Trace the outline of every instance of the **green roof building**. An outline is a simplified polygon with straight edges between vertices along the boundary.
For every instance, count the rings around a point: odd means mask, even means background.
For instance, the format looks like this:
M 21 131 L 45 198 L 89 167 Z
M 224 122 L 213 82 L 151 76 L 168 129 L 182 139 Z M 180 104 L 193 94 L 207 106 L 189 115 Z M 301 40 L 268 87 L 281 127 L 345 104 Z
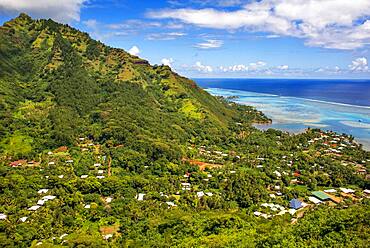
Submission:
M 315 191 L 311 193 L 313 194 L 312 195 L 322 201 L 331 200 L 330 196 L 329 196 L 325 193 L 321 191 Z

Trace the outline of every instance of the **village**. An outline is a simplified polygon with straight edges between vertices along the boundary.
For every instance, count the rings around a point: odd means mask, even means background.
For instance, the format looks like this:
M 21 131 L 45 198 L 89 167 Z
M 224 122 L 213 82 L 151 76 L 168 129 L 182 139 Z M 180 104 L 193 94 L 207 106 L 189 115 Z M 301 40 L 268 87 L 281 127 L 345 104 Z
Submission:
M 177 183 L 169 188 L 163 187 L 161 192 L 140 190 L 131 193 L 130 197 L 138 202 L 150 202 L 160 207 L 166 206 L 168 210 L 185 207 L 183 197 L 193 199 L 198 206 L 213 199 L 228 199 L 227 195 L 220 189 L 222 185 L 231 181 L 246 169 L 266 174 L 270 179 L 265 185 L 264 193 L 266 197 L 261 198 L 260 202 L 251 205 L 249 209 L 251 215 L 257 218 L 270 219 L 289 214 L 291 223 L 295 224 L 309 211 L 315 211 L 317 207 L 338 208 L 344 208 L 370 198 L 370 190 L 347 185 L 335 187 L 311 186 L 305 177 L 307 173 L 319 174 L 326 177 L 330 177 L 323 166 L 316 163 L 308 167 L 300 165 L 301 161 L 297 154 L 306 154 L 315 149 L 313 156 L 324 156 L 330 160 L 340 162 L 341 166 L 350 167 L 354 174 L 359 175 L 368 181 L 369 177 L 367 169 L 370 164 L 370 160 L 354 161 L 346 154 L 347 150 L 359 148 L 357 144 L 350 141 L 348 137 L 329 132 L 319 132 L 313 134 L 313 138 L 304 143 L 300 143 L 295 151 L 280 155 L 280 160 L 266 154 L 229 150 L 216 150 L 203 145 L 198 147 L 194 145 L 187 147 L 189 157 L 181 159 L 183 163 L 191 166 L 195 166 L 196 170 L 187 171 L 182 175 L 172 176 Z M 95 181 L 101 185 L 108 179 L 117 172 L 117 168 L 111 168 L 111 158 L 102 152 L 101 146 L 86 138 L 82 137 L 78 139 L 76 148 L 61 147 L 43 155 L 40 161 L 17 160 L 8 164 L 12 168 L 38 170 L 43 178 L 42 184 L 48 187 L 36 189 L 32 197 L 28 199 L 29 206 L 14 216 L 18 216 L 17 223 L 32 223 L 43 208 L 55 208 L 62 207 L 59 197 L 65 197 L 49 186 L 72 182 L 77 184 L 85 182 L 91 183 Z M 84 200 L 79 203 L 79 210 L 87 212 L 101 208 L 111 208 L 111 204 L 123 196 L 105 195 L 100 195 L 98 200 Z M 108 240 L 115 238 L 119 235 L 117 227 L 108 225 L 100 227 L 101 239 Z M 50 237 L 51 242 L 63 244 L 68 241 L 68 232 Z M 0 212 L 0 221 L 14 221 L 14 217 Z M 75 159 L 72 154 L 83 153 L 79 158 Z M 150 170 L 149 166 L 144 166 L 143 170 Z M 90 164 L 84 164 L 85 158 Z M 41 241 L 35 245 L 42 245 Z

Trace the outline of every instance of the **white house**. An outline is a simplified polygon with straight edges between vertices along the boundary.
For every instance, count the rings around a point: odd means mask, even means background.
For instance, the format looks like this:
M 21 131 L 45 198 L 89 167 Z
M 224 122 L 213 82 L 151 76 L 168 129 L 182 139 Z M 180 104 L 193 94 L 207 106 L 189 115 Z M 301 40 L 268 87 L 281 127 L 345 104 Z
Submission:
M 30 211 L 35 211 L 41 207 L 38 205 L 34 205 L 36 206 L 33 206 L 27 209 Z
M 38 194 L 43 194 L 48 192 L 48 189 L 40 189 L 38 192 Z
M 45 201 L 52 200 L 53 200 L 57 197 L 52 195 L 48 195 L 46 196 L 45 196 L 41 199 Z
M 29 217 L 23 217 L 19 219 L 21 222 L 25 222 L 28 218 Z
M 197 192 L 197 197 L 200 198 L 204 196 L 205 195 L 203 191 L 199 191 L 201 192 Z
M 144 200 L 144 196 L 147 194 L 142 193 L 138 193 L 140 194 L 136 195 L 136 199 L 139 201 L 143 201 Z
M 176 207 L 177 205 L 172 202 L 166 202 L 166 204 L 170 207 Z

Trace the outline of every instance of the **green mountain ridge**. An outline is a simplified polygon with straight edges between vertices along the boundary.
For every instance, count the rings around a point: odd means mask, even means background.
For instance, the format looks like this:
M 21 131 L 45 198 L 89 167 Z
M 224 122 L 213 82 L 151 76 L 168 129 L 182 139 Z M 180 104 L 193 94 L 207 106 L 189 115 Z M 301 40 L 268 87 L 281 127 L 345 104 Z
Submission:
M 220 134 L 238 114 L 235 110 L 210 95 L 193 82 L 175 73 L 167 66 L 151 66 L 148 62 L 119 49 L 112 48 L 92 39 L 88 35 L 66 25 L 59 24 L 51 20 L 33 20 L 24 13 L 5 24 L 0 28 L 0 82 L 2 129 L 0 133 L 0 139 L 4 140 L 9 133 L 30 136 L 23 139 L 33 139 L 33 149 L 39 153 L 42 149 L 72 144 L 80 134 L 93 135 L 93 139 L 104 142 L 111 139 L 112 132 L 122 132 L 121 139 L 111 141 L 116 144 L 124 142 L 128 139 L 135 139 L 135 135 L 144 135 L 149 139 L 175 140 L 183 142 L 190 138 L 188 129 L 196 127 L 200 130 L 209 125 L 209 131 Z M 258 122 L 268 120 L 256 112 L 255 117 Z

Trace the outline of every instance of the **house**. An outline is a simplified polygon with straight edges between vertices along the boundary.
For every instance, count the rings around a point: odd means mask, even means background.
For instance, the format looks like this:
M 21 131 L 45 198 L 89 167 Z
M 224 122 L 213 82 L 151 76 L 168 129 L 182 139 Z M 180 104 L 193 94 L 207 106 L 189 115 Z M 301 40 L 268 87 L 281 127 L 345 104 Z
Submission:
M 104 170 L 98 170 L 98 174 L 103 174 L 104 172 Z
M 319 204 L 323 202 L 315 197 L 311 196 L 307 198 L 310 199 L 308 200 L 314 203 L 315 204 Z
M 338 203 L 342 202 L 342 198 L 334 196 L 335 195 L 327 194 L 330 198 L 330 200 L 337 204 L 340 204 Z
M 255 216 L 259 216 L 263 214 L 262 213 L 257 211 L 255 211 L 254 214 Z
M 191 188 L 190 189 L 191 184 L 189 183 L 181 183 L 182 187 L 182 190 L 190 190 Z
M 296 210 L 300 208 L 302 208 L 302 202 L 300 200 L 296 199 L 292 199 L 290 202 L 290 206 L 291 208 Z
M 16 160 L 18 161 L 14 161 L 10 163 L 11 168 L 12 167 L 16 167 L 21 166 L 27 164 L 27 161 L 25 160 Z
M 200 198 L 204 196 L 205 195 L 203 191 L 199 191 L 201 192 L 197 192 L 197 197 Z
M 213 193 L 209 192 L 205 193 L 207 196 L 213 196 Z
M 346 194 L 355 193 L 355 190 L 344 188 L 340 188 L 341 191 Z
M 107 197 L 106 200 L 107 203 L 111 203 L 113 198 L 111 197 Z
M 38 205 L 34 205 L 36 206 L 33 206 L 27 209 L 30 211 L 35 211 L 41 207 Z
M 83 207 L 86 209 L 90 209 L 91 207 L 91 205 L 89 204 L 87 204 Z
M 0 220 L 5 220 L 7 217 L 8 216 L 4 214 L 0 214 Z
M 325 193 L 321 191 L 315 191 L 311 193 L 313 194 L 312 195 L 318 199 L 322 201 L 331 200 L 330 196 Z
M 19 219 L 21 222 L 25 222 L 28 218 L 29 217 L 23 217 Z
M 94 166 L 96 167 L 100 167 L 102 165 L 99 163 L 95 163 Z
M 338 191 L 334 189 L 328 189 L 323 191 L 326 193 L 335 193 Z
M 79 178 L 84 179 L 88 177 L 88 175 L 87 175 L 81 175 L 81 177 Z
M 278 216 L 283 215 L 289 212 L 286 210 L 282 210 L 277 214 Z
M 44 200 L 38 200 L 37 205 L 43 206 L 45 202 Z
M 290 215 L 294 215 L 295 214 L 297 210 L 295 209 L 289 209 L 288 211 Z
M 172 202 L 166 202 L 166 204 L 170 207 L 176 207 L 177 205 Z
M 58 238 L 62 239 L 68 235 L 69 234 L 63 233 L 65 234 L 63 234 Z
M 53 152 L 59 153 L 66 152 L 68 151 L 68 147 L 66 146 L 62 146 L 58 148 Z
M 137 194 L 135 198 L 139 201 L 143 201 L 144 200 L 144 196 L 147 195 L 143 193 L 139 193 L 138 196 Z
M 281 177 L 281 173 L 275 170 L 273 173 L 278 177 Z
M 103 239 L 106 240 L 107 240 L 113 237 L 113 234 L 106 234 L 108 235 L 103 235 Z
M 53 200 L 57 197 L 52 195 L 48 195 L 46 196 L 45 196 L 42 198 L 44 201 Z
M 65 175 L 59 175 L 58 178 L 62 179 L 64 176 Z
M 104 176 L 96 176 L 97 179 L 104 179 L 106 177 Z
M 38 194 L 43 194 L 48 192 L 48 189 L 40 189 L 38 192 Z

